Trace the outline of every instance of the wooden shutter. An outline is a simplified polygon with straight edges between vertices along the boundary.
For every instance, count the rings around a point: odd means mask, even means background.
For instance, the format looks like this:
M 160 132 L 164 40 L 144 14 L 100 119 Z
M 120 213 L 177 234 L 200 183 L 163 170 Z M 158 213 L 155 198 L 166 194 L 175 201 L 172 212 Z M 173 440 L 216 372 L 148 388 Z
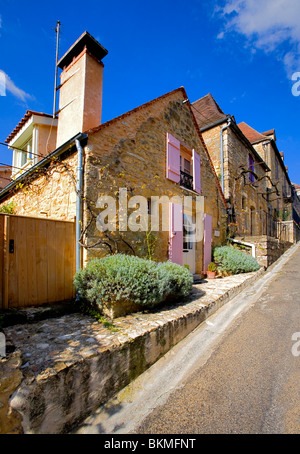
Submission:
M 169 134 L 167 134 L 167 175 L 166 173 L 167 178 L 177 183 L 181 182 L 180 181 L 180 142 L 172 136 Z
M 200 158 L 199 154 L 193 149 L 193 188 L 197 193 L 201 193 L 201 177 L 200 164 L 201 166 Z
M 183 265 L 183 209 L 182 205 L 178 204 L 170 203 L 169 208 L 169 260 L 174 263 L 181 265 Z
M 255 178 L 252 172 L 254 172 L 254 160 L 251 154 L 249 154 L 249 169 L 250 171 L 249 176 L 249 180 L 250 182 L 254 182 L 255 180 Z

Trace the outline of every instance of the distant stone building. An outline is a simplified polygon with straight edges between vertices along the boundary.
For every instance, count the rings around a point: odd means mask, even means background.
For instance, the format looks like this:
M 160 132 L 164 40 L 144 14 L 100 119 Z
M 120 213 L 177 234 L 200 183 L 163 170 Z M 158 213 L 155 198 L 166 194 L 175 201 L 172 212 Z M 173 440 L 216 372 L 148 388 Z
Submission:
M 221 184 L 229 209 L 229 225 L 231 233 L 241 236 L 246 235 L 262 235 L 267 233 L 267 177 L 270 171 L 267 165 L 261 158 L 255 149 L 237 125 L 233 116 L 224 114 L 210 93 L 192 104 L 195 117 L 210 155 Z
M 283 152 L 279 152 L 276 143 L 276 139 L 275 130 L 273 129 L 263 133 L 258 132 L 245 123 L 244 122 L 239 124 L 240 128 L 262 158 L 267 164 L 270 169 L 270 178 L 267 185 L 268 191 L 268 201 L 270 209 L 270 213 L 275 218 L 279 220 L 286 221 L 292 219 L 292 193 L 291 184 L 286 166 L 284 165 L 283 156 Z

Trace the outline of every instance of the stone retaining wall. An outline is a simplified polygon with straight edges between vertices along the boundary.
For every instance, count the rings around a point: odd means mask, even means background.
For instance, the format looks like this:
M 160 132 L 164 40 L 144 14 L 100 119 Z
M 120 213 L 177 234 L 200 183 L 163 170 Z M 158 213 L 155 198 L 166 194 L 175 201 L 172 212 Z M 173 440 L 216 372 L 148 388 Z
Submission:
M 235 237 L 235 240 L 239 240 L 250 243 L 255 244 L 255 250 L 256 258 L 261 266 L 268 267 L 278 259 L 286 250 L 292 246 L 292 243 L 274 238 L 269 236 L 255 236 Z
M 163 308 L 160 312 L 138 313 L 114 320 L 118 331 L 112 333 L 93 319 L 81 314 L 69 314 L 57 319 L 50 319 L 31 324 L 8 327 L 4 329 L 6 336 L 18 349 L 22 350 L 22 364 L 11 359 L 5 360 L 12 363 L 11 373 L 14 381 L 5 395 L 0 393 L 0 401 L 5 400 L 6 407 L 3 411 L 15 416 L 1 430 L 3 434 L 12 431 L 38 434 L 70 432 L 86 417 L 142 373 L 220 307 L 256 279 L 265 271 L 262 267 L 258 272 L 205 281 L 194 287 L 190 300 L 179 305 Z

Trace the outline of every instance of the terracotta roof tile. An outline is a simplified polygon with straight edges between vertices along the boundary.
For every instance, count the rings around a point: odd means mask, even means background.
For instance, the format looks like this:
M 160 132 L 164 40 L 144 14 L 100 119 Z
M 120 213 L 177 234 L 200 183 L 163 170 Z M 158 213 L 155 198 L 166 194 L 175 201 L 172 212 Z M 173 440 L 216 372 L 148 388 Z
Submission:
M 16 135 L 32 115 L 36 115 L 48 117 L 52 117 L 52 115 L 34 111 L 30 110 L 27 110 L 23 118 L 22 118 L 18 124 L 6 139 L 5 142 L 5 143 L 9 143 Z
M 196 101 L 191 104 L 193 108 L 193 112 L 200 129 L 209 125 L 217 121 L 227 117 L 219 106 L 214 99 L 210 93 Z
M 269 139 L 269 137 L 268 136 L 261 133 L 260 133 L 254 129 L 244 122 L 242 122 L 237 125 L 246 137 L 251 143 L 259 142 L 260 141 Z

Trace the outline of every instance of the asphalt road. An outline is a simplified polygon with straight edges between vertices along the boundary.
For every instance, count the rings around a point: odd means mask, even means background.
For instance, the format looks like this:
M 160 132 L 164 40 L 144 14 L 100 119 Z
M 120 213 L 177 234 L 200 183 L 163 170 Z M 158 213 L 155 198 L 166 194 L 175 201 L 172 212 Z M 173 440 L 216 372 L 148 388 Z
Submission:
M 199 365 L 194 365 L 192 372 L 171 392 L 163 404 L 155 407 L 131 433 L 150 434 L 279 434 L 300 434 L 300 345 L 296 343 L 300 336 L 300 248 L 292 256 L 276 275 L 263 289 L 260 296 L 246 312 L 240 317 L 225 331 L 216 347 L 205 362 L 199 360 Z

